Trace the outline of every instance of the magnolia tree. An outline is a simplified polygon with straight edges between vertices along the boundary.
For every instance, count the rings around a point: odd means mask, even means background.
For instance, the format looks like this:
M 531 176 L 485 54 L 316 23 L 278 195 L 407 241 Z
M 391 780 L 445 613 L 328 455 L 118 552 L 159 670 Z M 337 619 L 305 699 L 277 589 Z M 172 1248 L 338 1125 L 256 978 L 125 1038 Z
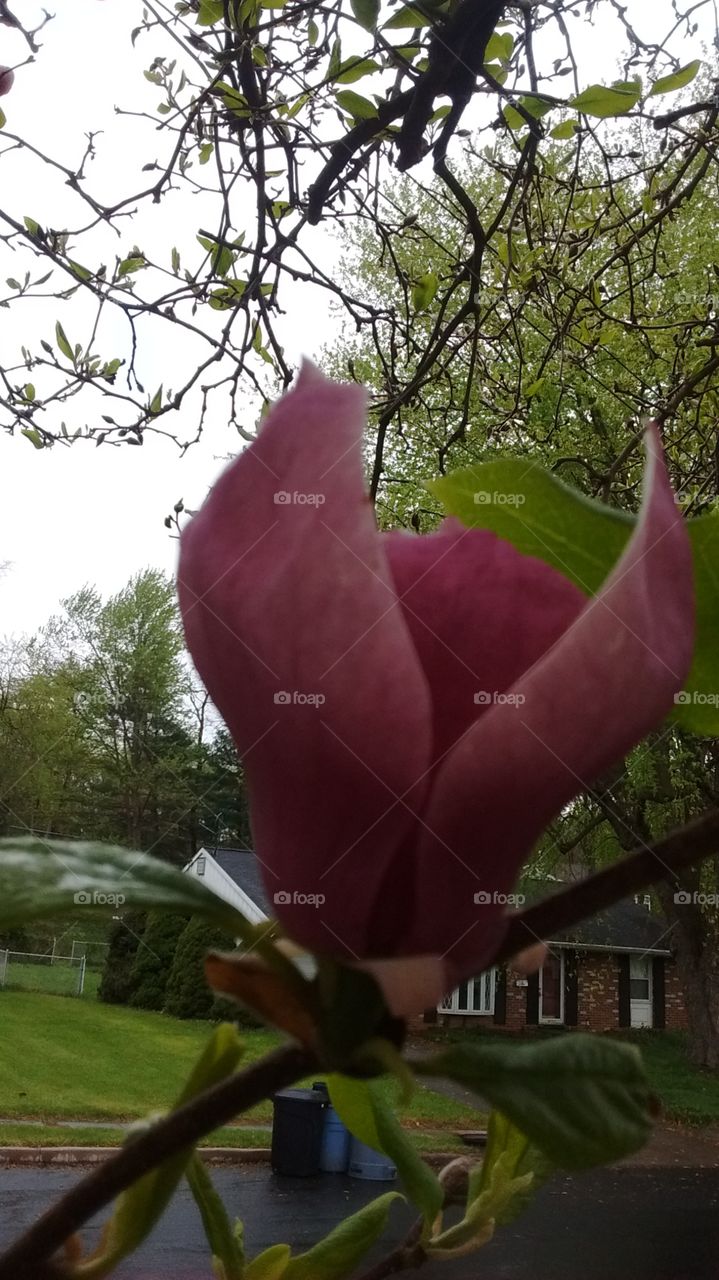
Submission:
M 145 73 L 162 124 L 141 186 L 105 204 L 91 189 L 101 141 L 90 132 L 78 163 L 56 160 L 5 124 L 3 235 L 7 252 L 32 266 L 9 277 L 6 309 L 47 304 L 46 285 L 63 306 L 49 337 L 20 341 L 19 365 L 2 370 L 5 425 L 40 450 L 85 434 L 102 444 L 141 443 L 148 431 L 201 432 L 207 414 L 220 415 L 251 438 L 182 532 L 178 587 L 187 648 L 243 759 L 255 847 L 277 919 L 257 927 L 195 880 L 135 849 L 33 838 L 0 840 L 0 925 L 6 929 L 68 910 L 79 885 L 102 912 L 121 890 L 128 909 L 198 916 L 243 941 L 239 952 L 207 955 L 208 984 L 275 1026 L 283 1037 L 276 1051 L 240 1071 L 241 1042 L 230 1025 L 219 1025 L 171 1112 L 134 1131 L 121 1149 L 77 1184 L 0 1257 L 0 1278 L 106 1276 L 142 1243 L 183 1178 L 199 1204 L 215 1274 L 229 1280 L 390 1275 L 480 1250 L 555 1169 L 582 1169 L 635 1152 L 649 1135 L 653 1099 L 635 1047 L 580 1034 L 527 1044 L 463 1043 L 435 1054 L 404 1055 L 407 1021 L 468 977 L 514 956 L 527 968 L 542 962 L 541 939 L 649 883 L 696 863 L 719 848 L 719 814 L 715 809 L 550 900 L 509 916 L 504 902 L 546 826 L 670 715 L 705 733 L 702 711 L 716 686 L 716 516 L 688 520 L 676 502 L 656 422 L 646 425 L 641 504 L 625 512 L 590 501 L 525 463 L 484 462 L 434 480 L 431 501 L 449 517 L 427 533 L 378 529 L 365 482 L 367 403 L 361 386 L 331 381 L 305 362 L 292 389 L 265 411 L 259 433 L 246 424 L 248 391 L 268 400 L 293 375 L 281 337 L 287 283 L 312 283 L 387 342 L 390 356 L 377 425 L 373 494 L 389 427 L 409 404 L 452 376 L 451 361 L 479 349 L 482 270 L 494 239 L 512 263 L 511 233 L 530 207 L 548 128 L 574 145 L 603 118 L 645 112 L 647 99 L 688 85 L 699 68 L 669 52 L 670 32 L 646 42 L 610 3 L 628 44 L 621 80 L 581 78 L 568 25 L 603 5 L 470 3 L 257 5 L 253 0 L 202 0 L 170 9 L 147 2 L 132 34 L 134 44 L 163 42 Z M 279 1089 L 316 1072 L 326 1074 L 333 1103 L 355 1136 L 394 1159 L 417 1218 L 408 1235 L 368 1265 L 397 1193 L 381 1196 L 301 1255 L 282 1242 L 249 1259 L 195 1148 L 200 1138 Z M 384 330 L 382 301 L 346 290 L 312 227 L 353 217 L 369 220 L 394 262 L 399 211 L 388 212 L 377 187 L 389 162 L 410 173 L 425 162 L 466 220 L 466 253 L 447 277 L 396 262 L 406 310 Z M 409 1091 L 418 1077 L 443 1075 L 472 1089 L 492 1107 L 483 1162 L 455 1162 L 436 1177 L 410 1144 L 377 1082 L 384 1075 Z M 462 129 L 506 129 L 511 159 L 498 162 L 506 192 L 487 224 L 457 173 Z M 77 219 L 60 230 L 42 209 L 19 210 L 22 186 L 11 174 L 28 156 L 61 177 Z M 144 205 L 169 209 L 179 190 L 195 191 L 203 218 L 190 249 L 168 242 L 169 216 L 139 236 Z M 139 373 L 148 342 L 168 327 L 167 372 L 147 391 Z M 696 125 L 708 151 L 715 107 L 703 100 L 677 109 Z M 88 1252 L 80 1232 L 86 1221 L 116 1201 L 98 1246 Z M 0 20 L 36 56 L 41 36 L 2 6 Z M 397 338 L 404 335 L 418 360 L 398 384 Z M 195 364 L 177 356 L 189 338 L 203 351 Z M 486 513 L 523 513 L 495 530 Z M 465 394 L 457 428 L 466 429 L 473 400 Z M 10 108 L 17 79 L 1 73 Z M 671 17 L 686 35 L 696 17 Z M 117 313 L 128 337 L 105 322 Z M 435 305 L 432 323 L 414 322 Z

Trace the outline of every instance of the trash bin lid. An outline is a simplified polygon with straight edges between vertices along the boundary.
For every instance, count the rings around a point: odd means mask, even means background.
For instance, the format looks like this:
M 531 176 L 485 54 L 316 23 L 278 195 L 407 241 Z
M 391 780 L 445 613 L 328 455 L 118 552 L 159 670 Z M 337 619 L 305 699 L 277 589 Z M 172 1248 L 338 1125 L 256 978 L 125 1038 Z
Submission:
M 294 1089 L 290 1088 L 276 1092 L 273 1096 L 273 1101 L 279 1099 L 285 1099 L 297 1102 L 306 1102 L 321 1106 L 326 1105 L 326 1099 L 317 1091 L 310 1089 Z

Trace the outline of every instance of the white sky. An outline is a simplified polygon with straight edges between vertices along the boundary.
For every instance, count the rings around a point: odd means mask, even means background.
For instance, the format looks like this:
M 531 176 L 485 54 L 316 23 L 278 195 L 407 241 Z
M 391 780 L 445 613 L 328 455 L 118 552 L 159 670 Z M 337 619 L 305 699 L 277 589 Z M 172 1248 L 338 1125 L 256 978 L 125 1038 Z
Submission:
M 0 585 L 0 634 L 35 629 L 55 609 L 59 600 L 89 581 L 106 593 L 119 590 L 131 574 L 150 564 L 172 570 L 177 548 L 162 522 L 180 497 L 190 507 L 198 506 L 223 456 L 237 448 L 237 437 L 216 421 L 203 440 L 181 458 L 173 442 L 148 435 L 143 448 L 111 448 L 80 440 L 71 448 L 34 449 L 27 440 L 0 433 L 0 561 L 10 562 Z M 99 144 L 100 162 L 91 170 L 92 190 L 102 198 L 125 194 L 134 187 L 140 124 L 114 115 L 114 104 L 155 111 L 159 91 L 143 79 L 142 72 L 155 54 L 169 52 L 162 38 L 140 40 L 133 54 L 129 32 L 140 20 L 141 5 L 125 0 L 61 0 L 56 17 L 39 37 L 44 46 L 34 64 L 18 69 L 14 91 L 2 100 L 10 129 L 36 141 L 41 149 L 71 165 L 78 163 L 88 128 L 107 130 Z M 61 182 L 38 178 L 38 167 L 26 168 L 18 154 L 2 156 L 2 203 L 21 219 L 24 213 L 61 227 L 63 206 L 70 197 Z M 294 363 L 302 352 L 312 355 L 331 339 L 333 325 L 325 296 L 296 288 L 290 296 L 285 286 L 283 338 L 289 360 Z M 616 26 L 602 21 L 592 30 L 573 23 L 587 83 L 614 76 L 621 45 Z M 668 30 L 669 0 L 629 0 L 628 11 L 642 37 Z M 0 357 L 6 365 L 15 360 L 18 306 L 0 313 Z M 0 25 L 0 64 L 16 65 L 25 59 L 28 48 L 16 33 Z M 55 303 L 27 314 L 36 335 L 50 337 L 59 312 Z M 117 247 L 150 241 L 154 230 L 137 219 Z M 199 223 L 196 203 L 184 228 L 177 207 L 170 216 L 179 217 L 178 248 L 192 239 Z M 0 243 L 0 281 L 19 272 L 15 256 Z M 701 38 L 707 26 L 683 47 L 674 45 L 683 63 L 701 54 Z M 152 384 L 153 353 L 145 354 L 147 381 Z M 142 159 L 148 158 L 147 123 L 143 125 Z M 331 241 L 323 243 L 324 263 L 334 251 Z M 167 219 L 168 207 L 163 200 L 155 219 Z M 23 18 L 32 5 L 15 1 Z M 52 191 L 52 218 L 47 216 L 48 191 Z

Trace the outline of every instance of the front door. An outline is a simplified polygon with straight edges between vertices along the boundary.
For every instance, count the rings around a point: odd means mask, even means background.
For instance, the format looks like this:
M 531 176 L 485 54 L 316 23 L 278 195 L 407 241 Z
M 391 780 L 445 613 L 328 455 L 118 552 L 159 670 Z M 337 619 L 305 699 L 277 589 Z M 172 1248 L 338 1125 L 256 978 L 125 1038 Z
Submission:
M 651 1027 L 653 1023 L 652 1013 L 651 966 L 651 961 L 649 957 L 640 955 L 631 955 L 629 963 L 630 973 L 630 1023 L 632 1027 L 639 1028 Z
M 540 972 L 539 983 L 539 1022 L 562 1022 L 564 1013 L 563 1004 L 563 953 L 559 952 L 549 954 Z

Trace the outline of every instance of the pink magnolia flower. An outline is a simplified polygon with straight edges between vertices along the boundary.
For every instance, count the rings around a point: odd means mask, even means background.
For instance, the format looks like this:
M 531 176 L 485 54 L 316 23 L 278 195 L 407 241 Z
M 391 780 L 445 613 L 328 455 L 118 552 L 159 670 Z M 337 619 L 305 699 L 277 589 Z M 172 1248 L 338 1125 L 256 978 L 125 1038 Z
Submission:
M 270 898 L 289 935 L 304 947 L 351 961 L 376 962 L 395 1012 L 421 1007 L 490 961 L 506 926 L 507 897 L 535 841 L 560 809 L 663 719 L 688 673 L 693 645 L 693 594 L 689 544 L 664 466 L 657 430 L 647 432 L 647 469 L 641 514 L 624 552 L 599 594 L 589 600 L 563 575 L 484 530 L 469 530 L 450 518 L 430 535 L 378 532 L 365 490 L 362 448 L 366 396 L 358 386 L 334 384 L 305 362 L 295 387 L 272 408 L 257 440 L 229 466 L 183 534 L 179 575 L 180 600 L 189 650 L 244 759 L 256 849 Z
M 14 73 L 12 69 L 6 67 L 0 66 L 0 97 L 10 92 L 14 82 Z

